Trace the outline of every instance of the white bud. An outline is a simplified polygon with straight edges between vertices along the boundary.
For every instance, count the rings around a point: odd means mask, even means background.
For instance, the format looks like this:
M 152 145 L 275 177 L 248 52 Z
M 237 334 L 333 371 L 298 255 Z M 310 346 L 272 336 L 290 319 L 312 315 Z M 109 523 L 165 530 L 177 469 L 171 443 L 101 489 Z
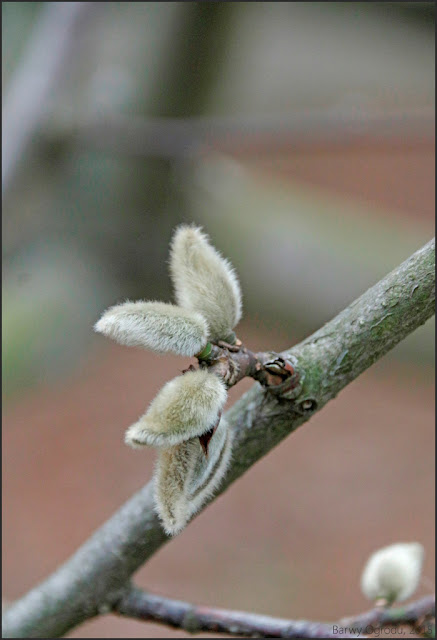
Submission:
M 208 326 L 205 319 L 201 314 L 170 304 L 158 302 L 127 302 L 107 309 L 94 327 L 95 331 L 103 334 L 121 344 L 128 346 L 137 346 L 150 349 L 159 353 L 172 352 L 178 355 L 192 356 L 200 352 L 207 343 Z
M 199 228 L 191 226 L 180 226 L 176 231 L 171 244 L 170 263 L 170 271 L 175 289 L 176 300 L 183 308 L 199 311 L 207 320 L 209 327 L 209 338 L 214 342 L 228 338 L 235 326 L 241 318 L 242 310 L 241 291 L 236 275 L 231 265 L 209 242 L 207 237 Z
M 361 587 L 365 596 L 372 601 L 383 599 L 390 603 L 405 600 L 411 596 L 417 588 L 420 578 L 424 555 L 424 550 L 422 545 L 418 543 L 399 543 L 382 548 L 371 555 L 366 564 L 361 579 Z
M 225 384 L 215 375 L 204 370 L 194 370 L 186 373 L 166 383 L 151 403 L 146 413 L 134 424 L 127 429 L 125 436 L 125 443 L 135 448 L 146 445 L 160 447 L 172 446 L 194 437 L 202 435 L 211 429 L 218 421 L 220 413 L 226 401 L 227 395 Z
M 226 422 L 223 417 L 209 443 L 207 457 L 204 453 L 197 438 L 191 439 L 180 444 L 160 451 L 156 469 L 154 490 L 156 510 L 168 535 L 175 535 L 183 529 L 190 519 L 212 495 L 219 486 L 226 473 L 231 458 L 232 446 L 232 434 Z

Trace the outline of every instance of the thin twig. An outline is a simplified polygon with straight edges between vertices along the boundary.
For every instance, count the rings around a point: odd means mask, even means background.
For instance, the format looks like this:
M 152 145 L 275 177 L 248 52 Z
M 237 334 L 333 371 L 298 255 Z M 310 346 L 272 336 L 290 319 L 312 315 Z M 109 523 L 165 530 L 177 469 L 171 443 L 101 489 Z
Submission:
M 286 620 L 245 612 L 228 610 L 194 605 L 188 603 L 150 594 L 134 587 L 114 606 L 113 611 L 121 615 L 182 629 L 190 633 L 211 632 L 247 637 L 284 638 L 331 638 L 336 637 L 330 624 Z M 342 636 L 352 638 L 351 634 Z
M 386 609 L 376 608 L 361 614 L 333 623 L 325 623 L 302 620 L 289 620 L 239 611 L 235 611 L 196 605 L 148 593 L 132 586 L 113 607 L 113 612 L 128 617 L 181 629 L 193 634 L 204 632 L 221 633 L 234 636 L 276 638 L 352 638 L 363 637 L 387 626 L 395 628 L 408 624 L 415 631 L 431 629 L 431 620 L 435 615 L 435 595 L 428 596 L 400 608 Z
M 359 375 L 435 313 L 435 243 L 433 239 L 349 306 L 325 326 L 282 356 L 296 359 L 300 380 L 299 395 L 291 401 L 276 397 L 256 384 L 233 406 L 226 416 L 229 426 L 234 432 L 234 455 L 227 475 L 217 496 L 283 439 L 294 431 Z M 97 615 L 120 599 L 132 574 L 168 540 L 154 511 L 153 484 L 149 483 L 136 494 L 98 530 L 70 559 L 46 580 L 12 605 L 3 616 L 3 632 L 5 637 L 59 637 L 83 621 Z M 384 322 L 377 323 L 385 315 Z

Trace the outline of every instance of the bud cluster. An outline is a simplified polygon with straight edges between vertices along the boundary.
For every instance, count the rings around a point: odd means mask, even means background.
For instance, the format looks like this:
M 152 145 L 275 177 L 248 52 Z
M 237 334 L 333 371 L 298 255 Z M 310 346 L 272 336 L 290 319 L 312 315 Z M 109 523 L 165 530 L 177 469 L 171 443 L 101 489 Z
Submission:
M 125 442 L 134 448 L 150 446 L 158 448 L 158 460 L 155 473 L 155 506 L 165 530 L 170 536 L 178 533 L 218 487 L 224 476 L 231 458 L 232 434 L 226 422 L 221 416 L 227 396 L 227 385 L 219 376 L 205 369 L 189 370 L 164 385 L 143 416 L 126 430 Z M 183 225 L 177 228 L 171 244 L 170 259 L 170 273 L 175 291 L 176 304 L 151 301 L 126 302 L 109 308 L 94 326 L 95 330 L 123 345 L 144 347 L 159 353 L 174 353 L 178 355 L 204 357 L 211 349 L 211 344 L 222 342 L 235 342 L 234 328 L 241 318 L 242 306 L 240 286 L 233 268 L 210 243 L 206 235 L 198 227 Z

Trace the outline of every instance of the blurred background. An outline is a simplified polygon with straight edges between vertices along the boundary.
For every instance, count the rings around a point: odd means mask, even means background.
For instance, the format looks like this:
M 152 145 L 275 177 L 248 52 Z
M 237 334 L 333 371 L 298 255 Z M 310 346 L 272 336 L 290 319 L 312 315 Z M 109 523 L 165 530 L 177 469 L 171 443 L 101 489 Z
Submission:
M 172 300 L 167 269 L 168 243 L 178 222 L 197 222 L 236 268 L 243 288 L 245 315 L 237 333 L 251 349 L 285 349 L 310 334 L 434 236 L 434 2 L 218 2 L 64 2 L 3 2 L 3 167 L 3 596 L 12 601 L 52 572 L 153 473 L 154 451 L 134 452 L 123 445 L 124 430 L 141 415 L 162 384 L 188 365 L 185 360 L 121 347 L 93 333 L 92 326 L 106 307 L 129 298 Z M 420 541 L 427 550 L 421 596 L 434 588 L 434 325 L 430 320 L 237 482 L 134 576 L 141 587 L 179 599 L 285 617 L 333 620 L 368 607 L 359 589 L 360 572 L 369 552 L 396 541 Z M 79 626 L 70 637 L 186 637 L 182 632 L 108 616 Z M 252 385 L 245 380 L 232 390 L 231 403 Z

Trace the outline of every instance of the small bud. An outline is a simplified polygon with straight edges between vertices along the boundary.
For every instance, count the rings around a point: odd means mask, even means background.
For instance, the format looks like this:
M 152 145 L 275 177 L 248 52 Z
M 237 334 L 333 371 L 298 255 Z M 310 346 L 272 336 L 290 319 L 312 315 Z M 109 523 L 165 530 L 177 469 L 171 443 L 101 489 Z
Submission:
M 170 271 L 175 289 L 176 300 L 183 308 L 199 311 L 207 320 L 209 327 L 209 337 L 213 343 L 227 338 L 241 318 L 242 312 L 241 290 L 236 275 L 231 265 L 209 242 L 208 238 L 196 227 L 183 225 L 177 229 L 172 241 L 170 257 Z
M 159 353 L 172 352 L 178 355 L 193 356 L 206 346 L 208 329 L 206 321 L 201 314 L 168 303 L 136 301 L 138 302 L 127 302 L 107 309 L 94 327 L 95 331 L 103 334 L 121 344 L 128 346 L 137 346 L 149 349 Z
M 198 438 L 191 439 L 180 444 L 160 451 L 156 470 L 154 491 L 156 510 L 168 535 L 175 535 L 183 529 L 190 519 L 212 495 L 219 486 L 224 477 L 231 458 L 232 444 L 232 435 L 226 421 L 222 418 L 210 442 L 208 457 L 204 455 Z
M 186 373 L 166 383 L 152 402 L 147 412 L 134 424 L 127 429 L 125 436 L 125 443 L 135 448 L 146 445 L 158 447 L 166 447 L 175 445 L 194 437 L 200 436 L 211 429 L 217 422 L 221 411 L 226 401 L 227 395 L 225 384 L 215 375 L 204 370 L 194 370 Z
M 424 552 L 423 546 L 418 543 L 399 543 L 382 548 L 371 555 L 366 564 L 361 579 L 361 587 L 364 594 L 367 598 L 373 601 L 381 599 L 390 604 L 396 601 L 403 601 L 410 597 L 418 586 L 423 562 Z

